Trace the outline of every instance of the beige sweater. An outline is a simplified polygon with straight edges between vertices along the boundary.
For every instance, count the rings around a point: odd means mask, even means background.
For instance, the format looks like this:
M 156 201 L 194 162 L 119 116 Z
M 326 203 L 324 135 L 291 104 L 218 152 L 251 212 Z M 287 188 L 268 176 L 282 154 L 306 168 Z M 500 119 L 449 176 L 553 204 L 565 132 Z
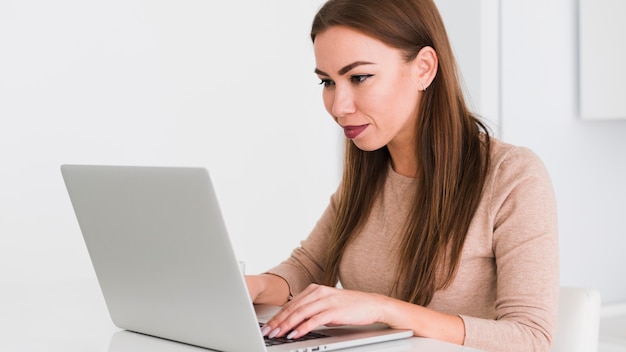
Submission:
M 549 351 L 555 331 L 556 325 L 559 286 L 557 217 L 554 193 L 547 171 L 537 156 L 528 149 L 509 145 L 494 139 L 492 145 L 492 162 L 480 204 L 472 221 L 466 238 L 458 271 L 451 285 L 446 289 L 437 291 L 428 307 L 438 311 L 461 316 L 465 324 L 465 345 L 488 351 Z M 343 288 L 390 295 L 396 267 L 396 250 L 399 240 L 399 232 L 408 213 L 408 193 L 413 192 L 416 181 L 396 173 L 389 167 L 390 171 L 382 195 L 377 201 L 364 228 L 347 248 L 340 265 L 340 281 Z M 319 282 L 326 259 L 326 247 L 330 227 L 336 214 L 337 193 L 331 197 L 330 204 L 308 238 L 301 242 L 301 247 L 295 249 L 290 258 L 269 271 L 286 279 L 294 296 L 311 283 Z

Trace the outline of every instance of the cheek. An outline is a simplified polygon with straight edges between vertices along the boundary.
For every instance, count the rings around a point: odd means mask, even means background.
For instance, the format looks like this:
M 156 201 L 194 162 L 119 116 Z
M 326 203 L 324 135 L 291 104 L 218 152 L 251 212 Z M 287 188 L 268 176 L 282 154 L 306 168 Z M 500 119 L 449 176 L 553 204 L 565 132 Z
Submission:
M 408 115 L 412 115 L 417 113 L 417 107 L 419 100 L 419 89 L 408 79 L 397 80 L 397 83 L 387 88 L 386 99 L 389 106 L 394 110 L 396 115 L 400 118 L 404 118 Z
M 393 86 L 379 85 L 374 89 L 368 90 L 359 96 L 358 104 L 359 108 L 371 116 L 380 118 L 388 119 L 390 115 L 395 115 L 394 111 L 397 105 L 398 96 Z

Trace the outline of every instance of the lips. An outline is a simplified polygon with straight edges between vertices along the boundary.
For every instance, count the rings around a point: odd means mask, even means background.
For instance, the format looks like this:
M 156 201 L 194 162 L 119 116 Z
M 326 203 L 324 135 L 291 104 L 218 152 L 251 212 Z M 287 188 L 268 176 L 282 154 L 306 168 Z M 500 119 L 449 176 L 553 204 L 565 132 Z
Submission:
M 366 123 L 365 125 L 355 126 L 347 126 L 343 127 L 345 136 L 349 139 L 353 139 L 355 138 L 369 126 Z

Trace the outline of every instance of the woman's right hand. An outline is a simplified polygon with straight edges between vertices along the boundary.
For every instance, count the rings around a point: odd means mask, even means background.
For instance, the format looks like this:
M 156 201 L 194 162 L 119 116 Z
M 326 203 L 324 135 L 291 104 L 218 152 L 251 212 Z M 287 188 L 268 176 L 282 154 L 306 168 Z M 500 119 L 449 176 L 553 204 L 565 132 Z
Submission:
M 267 304 L 277 306 L 281 306 L 287 302 L 290 294 L 288 282 L 281 277 L 271 274 L 262 274 L 260 275 L 246 275 L 245 279 L 252 302 L 256 304 Z
M 253 303 L 257 303 L 256 301 L 258 296 L 259 296 L 262 291 L 262 284 L 260 275 L 245 275 L 244 277 L 246 282 L 250 297 Z

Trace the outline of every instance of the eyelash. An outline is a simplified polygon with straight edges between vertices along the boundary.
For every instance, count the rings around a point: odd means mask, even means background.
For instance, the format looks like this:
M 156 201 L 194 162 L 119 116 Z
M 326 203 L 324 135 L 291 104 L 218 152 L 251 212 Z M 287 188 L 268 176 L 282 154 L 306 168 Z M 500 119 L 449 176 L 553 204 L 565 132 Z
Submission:
M 371 74 L 362 74 L 360 75 L 356 75 L 350 76 L 350 81 L 355 84 L 360 84 L 367 80 L 369 78 L 375 75 Z M 320 84 L 324 86 L 324 88 L 327 88 L 334 85 L 336 83 L 329 79 L 321 79 Z
M 373 76 L 373 74 L 363 74 L 361 75 L 354 75 L 350 77 L 351 82 L 358 84 L 362 83 L 369 78 Z
M 319 84 L 323 86 L 325 88 L 327 88 L 334 84 L 334 82 L 332 80 L 328 79 L 321 79 L 321 82 Z

